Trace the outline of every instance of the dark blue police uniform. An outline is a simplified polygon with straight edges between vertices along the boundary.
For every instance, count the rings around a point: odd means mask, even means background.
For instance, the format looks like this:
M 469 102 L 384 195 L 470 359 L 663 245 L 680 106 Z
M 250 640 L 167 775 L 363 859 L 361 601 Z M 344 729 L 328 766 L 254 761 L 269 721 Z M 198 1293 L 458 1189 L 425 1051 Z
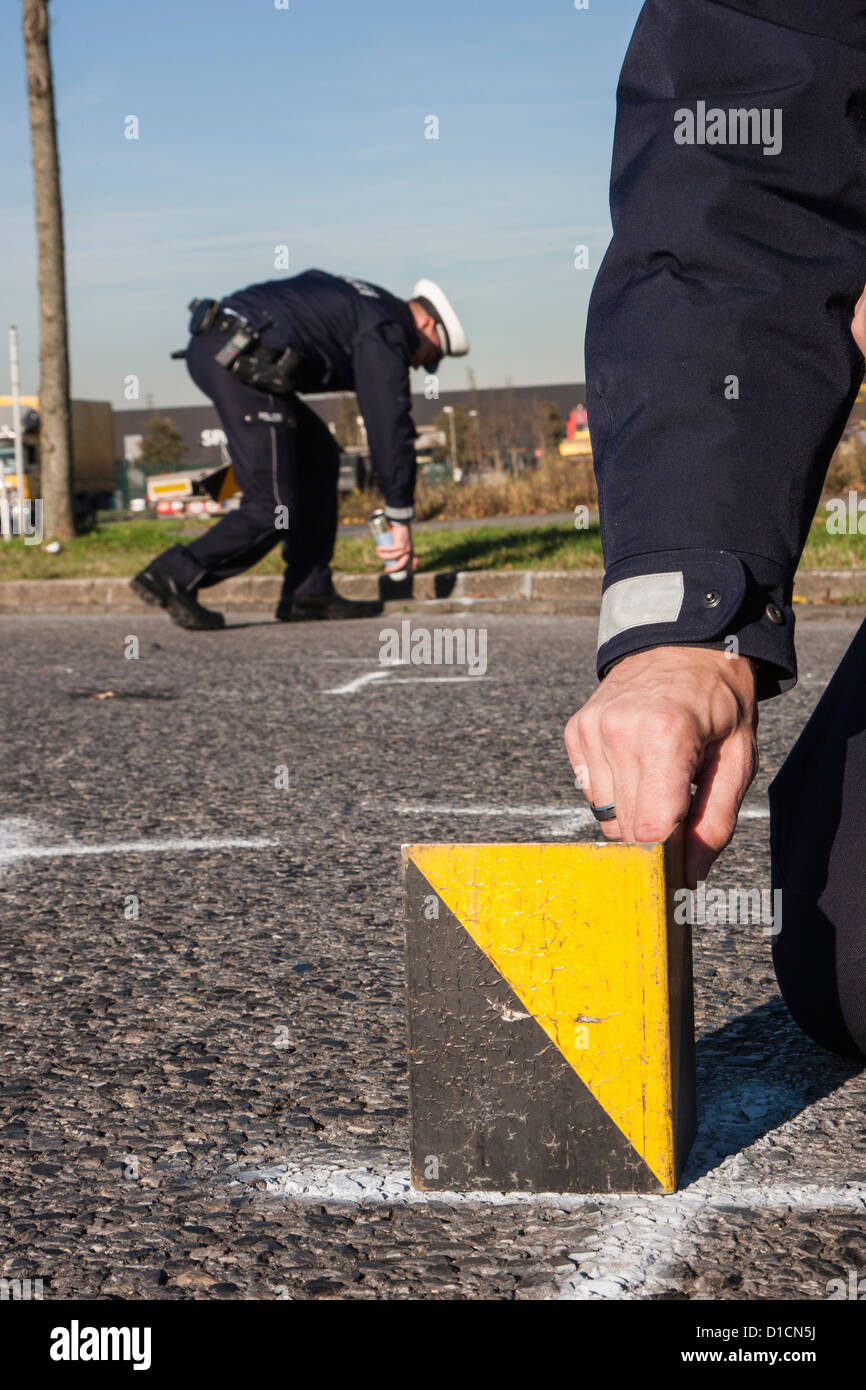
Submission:
M 619 82 L 611 189 L 613 237 L 593 288 L 586 338 L 589 423 L 597 472 L 606 569 L 598 649 L 599 675 L 633 651 L 679 643 L 737 650 L 755 661 L 761 698 L 786 689 L 796 681 L 792 582 L 832 454 L 862 380 L 864 361 L 849 332 L 853 308 L 866 280 L 866 2 L 845 0 L 648 0 L 639 16 Z M 781 990 L 800 1024 L 824 1045 L 866 1057 L 866 808 L 866 701 L 866 635 L 862 632 L 780 775 L 772 795 L 774 886 L 782 888 L 783 924 L 773 949 Z
M 202 589 L 246 570 L 282 540 L 286 571 L 280 609 L 286 608 L 293 596 L 314 596 L 332 593 L 330 562 L 336 533 L 339 448 L 325 423 L 295 395 L 273 395 L 249 385 L 215 361 L 215 355 L 232 334 L 239 317 L 263 329 L 259 342 L 267 349 L 294 348 L 300 359 L 303 391 L 355 391 L 390 520 L 408 522 L 412 517 L 416 466 L 408 368 L 420 339 L 408 304 L 376 285 L 311 269 L 296 276 L 254 285 L 223 298 L 214 327 L 190 340 L 186 361 L 193 380 L 214 402 L 226 435 L 242 503 L 191 545 L 173 547 L 158 558 L 158 565 L 187 590 Z
M 866 4 L 843 0 L 648 0 L 638 20 L 620 77 L 611 187 L 613 237 L 592 292 L 586 340 L 589 423 L 598 478 L 606 571 L 598 672 L 630 652 L 670 642 L 722 646 L 735 634 L 741 653 L 759 661 L 762 697 L 792 685 L 796 674 L 791 599 L 793 577 L 829 461 L 863 377 L 863 359 L 849 333 L 853 307 L 866 280 Z M 781 112 L 779 152 L 765 154 L 766 142 L 676 142 L 683 109 L 696 113 L 700 101 L 709 109 Z

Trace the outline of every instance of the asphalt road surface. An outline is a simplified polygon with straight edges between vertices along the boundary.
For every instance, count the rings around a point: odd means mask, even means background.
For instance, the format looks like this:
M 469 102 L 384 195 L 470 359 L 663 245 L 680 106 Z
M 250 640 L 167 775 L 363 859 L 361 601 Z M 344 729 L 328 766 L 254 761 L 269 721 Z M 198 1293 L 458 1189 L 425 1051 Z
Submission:
M 818 1049 L 791 1024 L 774 985 L 769 938 L 759 924 L 695 927 L 700 1125 L 681 1191 L 674 1196 L 449 1201 L 409 1192 L 398 846 L 411 839 L 545 839 L 592 835 L 561 746 L 561 726 L 593 686 L 594 619 L 467 617 L 445 619 L 487 629 L 485 678 L 446 668 L 379 667 L 381 620 L 285 627 L 257 614 L 214 634 L 185 634 L 144 609 L 141 615 L 2 617 L 2 816 L 0 1276 L 43 1280 L 44 1298 L 827 1299 L 829 1281 L 866 1276 L 864 1079 L 857 1068 Z M 765 788 L 855 630 L 843 614 L 800 623 L 801 685 L 763 710 L 763 765 L 733 845 L 715 871 L 719 887 L 769 886 Z

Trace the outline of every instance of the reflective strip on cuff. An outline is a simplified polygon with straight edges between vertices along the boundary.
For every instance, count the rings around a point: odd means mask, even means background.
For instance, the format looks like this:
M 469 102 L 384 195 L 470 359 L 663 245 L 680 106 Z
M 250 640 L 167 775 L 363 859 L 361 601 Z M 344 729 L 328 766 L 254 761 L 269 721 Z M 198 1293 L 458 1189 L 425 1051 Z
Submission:
M 414 506 L 402 508 L 398 508 L 386 506 L 385 513 L 387 519 L 399 522 L 405 522 L 411 520 L 414 516 Z
M 635 576 L 617 581 L 605 589 L 601 605 L 598 638 L 598 649 L 627 629 L 645 625 L 677 621 L 682 608 L 684 593 L 684 579 L 682 570 Z

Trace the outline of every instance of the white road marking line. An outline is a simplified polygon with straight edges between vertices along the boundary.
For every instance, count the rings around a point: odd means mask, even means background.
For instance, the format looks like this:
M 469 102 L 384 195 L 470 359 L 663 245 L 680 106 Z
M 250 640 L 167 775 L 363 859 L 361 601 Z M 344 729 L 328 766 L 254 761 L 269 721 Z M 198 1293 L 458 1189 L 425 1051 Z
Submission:
M 362 1164 L 349 1168 L 325 1164 L 304 1167 L 287 1163 L 257 1169 L 233 1165 L 228 1170 L 240 1182 L 266 1182 L 268 1194 L 313 1202 L 327 1199 L 392 1204 L 444 1202 L 459 1204 L 504 1205 L 547 1205 L 569 1210 L 598 1204 L 626 1216 L 650 1210 L 666 1221 L 665 1213 L 690 1217 L 710 1208 L 734 1206 L 749 1209 L 866 1210 L 866 1184 L 853 1184 L 840 1188 L 805 1185 L 760 1187 L 720 1180 L 712 1173 L 676 1195 L 620 1193 L 573 1194 L 484 1191 L 464 1192 L 413 1190 L 407 1167 L 378 1171 Z
M 340 686 L 325 690 L 321 693 L 333 695 L 348 695 L 353 694 L 373 682 L 377 682 L 390 677 L 389 685 L 402 684 L 465 683 L 474 683 L 487 679 L 486 677 L 469 675 L 457 676 L 392 677 L 392 668 L 406 663 L 390 663 L 385 668 L 364 674 Z
M 338 1161 L 307 1166 L 289 1162 L 257 1169 L 236 1163 L 230 1170 L 240 1183 L 263 1183 L 268 1195 L 301 1203 L 326 1201 L 357 1206 L 418 1205 L 442 1203 L 452 1206 L 540 1208 L 580 1219 L 582 1210 L 600 1213 L 591 1230 L 579 1236 L 565 1258 L 552 1260 L 547 1298 L 566 1301 L 641 1300 L 682 1286 L 680 1263 L 686 1259 L 694 1268 L 704 1221 L 731 1207 L 749 1213 L 780 1211 L 866 1213 L 866 1181 L 810 1183 L 797 1177 L 788 1184 L 777 1178 L 764 1182 L 740 1177 L 743 1161 L 760 1164 L 760 1154 L 780 1138 L 796 1142 L 798 1115 L 778 1125 L 770 1125 L 766 1133 L 743 1149 L 733 1134 L 725 1158 L 675 1194 L 541 1194 L 490 1192 L 459 1193 L 412 1190 L 408 1168 L 359 1156 L 352 1168 Z M 713 1110 L 703 1118 L 714 1134 L 719 1130 L 719 1116 Z M 702 1160 L 699 1146 L 694 1157 L 699 1166 Z
M 139 840 L 91 844 L 72 841 L 46 845 L 34 843 L 40 828 L 31 822 L 13 818 L 7 821 L 0 821 L 0 867 L 24 860 L 47 859 L 96 855 L 155 853 L 196 852 L 213 850 L 262 849 L 278 846 L 279 841 L 261 837 L 248 839 L 207 837 L 191 839 L 173 838 L 149 840 Z
M 418 804 L 398 804 L 390 808 L 395 814 L 410 815 L 492 817 L 564 817 L 569 818 L 587 816 L 594 819 L 588 808 L 577 806 L 572 807 L 533 805 L 523 805 L 505 806 L 481 803 L 460 806 L 441 803 L 422 803 Z
M 692 1223 L 702 1215 L 735 1207 L 748 1211 L 865 1212 L 866 1186 L 851 1184 L 844 1188 L 801 1185 L 786 1187 L 747 1186 L 717 1172 L 709 1174 L 684 1191 L 673 1195 L 508 1193 L 488 1191 L 466 1193 L 412 1190 L 408 1168 L 380 1171 L 362 1164 L 349 1168 L 323 1164 L 307 1167 L 288 1164 L 248 1170 L 237 1164 L 228 1169 L 238 1183 L 264 1183 L 268 1195 L 305 1204 L 327 1202 L 350 1206 L 416 1206 L 434 1203 L 452 1206 L 488 1207 L 519 1206 L 579 1214 L 582 1208 L 603 1209 L 605 1218 L 596 1231 L 575 1240 L 576 1248 L 552 1267 L 548 1298 L 564 1301 L 635 1300 L 670 1287 L 681 1287 L 668 1272 L 673 1260 L 693 1255 L 697 1234 Z
M 196 840 L 169 839 L 165 840 L 117 842 L 103 845 L 68 843 L 20 849 L 0 850 L 0 866 L 25 859 L 47 859 L 63 857 L 80 857 L 94 855 L 187 852 L 232 849 L 260 849 L 277 846 L 279 841 L 267 839 L 202 839 Z
M 390 684 L 421 684 L 444 683 L 478 683 L 490 678 L 484 676 L 467 675 L 463 676 L 420 677 L 397 677 Z
M 334 695 L 341 695 L 352 694 L 371 683 L 387 678 L 391 672 L 387 670 L 379 670 L 366 673 L 338 687 L 327 689 L 322 693 Z
M 420 803 L 416 804 L 398 804 L 388 808 L 395 814 L 406 815 L 490 817 L 507 817 L 556 819 L 561 818 L 595 824 L 595 819 L 588 807 L 564 807 L 560 805 L 521 805 L 507 806 L 484 803 L 457 805 L 442 803 Z M 748 807 L 740 810 L 739 819 L 744 820 L 769 818 L 769 807 Z
M 369 800 L 362 802 L 363 807 L 377 806 L 396 815 L 442 818 L 467 817 L 483 819 L 490 818 L 516 818 L 540 820 L 541 829 L 552 835 L 571 835 L 598 826 L 588 807 L 576 805 L 571 807 L 534 805 L 521 805 L 509 806 L 481 803 L 458 806 L 440 803 L 398 804 L 381 807 L 380 803 Z

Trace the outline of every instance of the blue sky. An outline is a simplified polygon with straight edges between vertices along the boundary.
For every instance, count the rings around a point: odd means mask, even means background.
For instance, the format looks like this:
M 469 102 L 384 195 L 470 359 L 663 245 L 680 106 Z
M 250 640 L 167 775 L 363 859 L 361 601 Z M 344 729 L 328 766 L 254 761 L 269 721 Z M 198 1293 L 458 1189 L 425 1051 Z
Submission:
M 640 6 L 637 0 L 589 0 L 589 10 L 575 10 L 574 0 L 364 0 L 289 0 L 289 9 L 261 0 L 50 0 L 66 227 L 74 395 L 124 403 L 124 378 L 138 375 L 142 402 L 165 406 L 201 401 L 182 364 L 168 358 L 185 341 L 186 304 L 192 296 L 216 296 L 274 275 L 275 246 L 288 246 L 291 272 L 313 266 L 372 279 L 405 296 L 420 275 L 440 280 L 464 320 L 472 346 L 471 358 L 442 367 L 442 388 L 465 386 L 467 361 L 482 386 L 582 379 L 585 310 L 592 279 L 610 234 L 607 190 L 617 74 Z M 3 254 L 0 260 L 0 394 L 9 392 L 5 339 L 9 322 L 20 326 L 23 388 L 37 389 L 36 266 L 26 98 L 18 0 L 0 0 L 7 49 L 0 120 L 3 160 Z M 573 268 L 573 246 L 589 246 L 590 271 Z M 425 140 L 425 117 L 438 116 L 439 140 Z M 137 116 L 139 139 L 125 139 L 124 122 Z

